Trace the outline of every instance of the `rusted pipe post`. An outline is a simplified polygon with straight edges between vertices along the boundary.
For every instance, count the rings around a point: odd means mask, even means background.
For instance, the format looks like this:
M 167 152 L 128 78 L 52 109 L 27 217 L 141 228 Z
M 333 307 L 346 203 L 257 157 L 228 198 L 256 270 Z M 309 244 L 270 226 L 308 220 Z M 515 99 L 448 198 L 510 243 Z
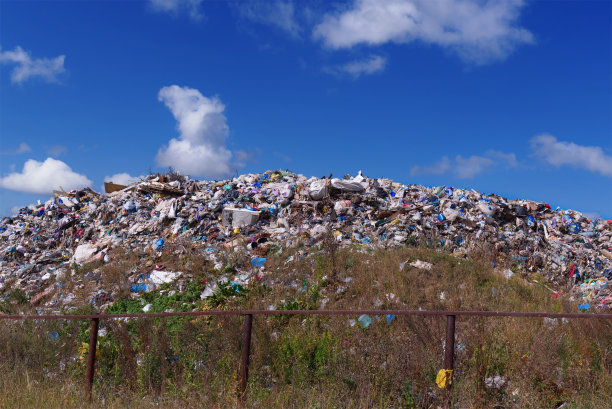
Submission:
M 91 399 L 91 394 L 94 374 L 95 368 L 95 364 L 98 330 L 99 318 L 92 318 L 91 321 L 90 334 L 89 351 L 88 355 L 87 376 L 86 390 L 88 398 Z
M 447 315 L 446 337 L 445 346 L 444 369 L 451 371 L 448 376 L 445 387 L 445 407 L 450 409 L 451 405 L 451 397 L 450 393 L 452 385 L 452 379 L 454 367 L 455 332 L 455 323 L 456 315 Z
M 241 372 L 240 397 L 244 399 L 246 392 L 248 379 L 248 375 L 250 356 L 251 336 L 252 330 L 252 326 L 253 314 L 246 314 L 245 316 L 242 349 Z

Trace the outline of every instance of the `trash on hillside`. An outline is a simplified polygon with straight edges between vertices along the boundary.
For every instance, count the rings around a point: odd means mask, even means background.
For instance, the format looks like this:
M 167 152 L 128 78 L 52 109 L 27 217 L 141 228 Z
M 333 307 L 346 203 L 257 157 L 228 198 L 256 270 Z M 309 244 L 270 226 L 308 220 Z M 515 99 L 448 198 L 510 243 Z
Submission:
M 506 381 L 504 377 L 499 376 L 495 376 L 493 377 L 489 377 L 484 380 L 485 385 L 492 388 L 500 389 L 505 385 Z
M 362 326 L 364 329 L 369 327 L 368 326 L 371 324 L 372 320 L 373 319 L 366 314 L 362 314 L 357 320 Z
M 443 389 L 445 388 L 452 383 L 452 376 L 453 370 L 441 369 L 438 373 L 436 377 L 436 383 L 439 388 Z
M 497 195 L 444 186 L 434 187 L 398 183 L 384 178 L 369 178 L 361 174 L 339 178 L 310 178 L 287 171 L 268 171 L 263 173 L 242 175 L 222 181 L 195 180 L 177 174 L 151 175 L 130 186 L 112 184 L 103 195 L 88 188 L 69 191 L 56 191 L 46 202 L 21 208 L 17 215 L 0 219 L 0 296 L 8 284 L 27 293 L 41 308 L 58 309 L 75 302 L 75 295 L 58 290 L 58 277 L 70 277 L 75 288 L 81 293 L 87 291 L 96 308 L 104 309 L 118 294 L 119 289 L 109 289 L 102 298 L 97 296 L 97 288 L 85 284 L 102 280 L 99 267 L 110 260 L 111 249 L 122 248 L 130 252 L 158 257 L 173 252 L 203 257 L 221 272 L 225 265 L 219 258 L 221 252 L 246 252 L 252 264 L 223 274 L 242 286 L 265 277 L 268 253 L 278 254 L 299 244 L 304 248 L 295 259 L 325 250 L 331 236 L 334 246 L 376 249 L 385 249 L 422 243 L 461 258 L 481 252 L 484 244 L 508 261 L 499 270 L 508 278 L 514 274 L 528 280 L 530 276 L 544 277 L 550 283 L 571 288 L 567 295 L 581 301 L 581 310 L 608 309 L 612 303 L 612 221 L 600 219 L 593 220 L 574 210 L 553 209 L 549 204 L 519 199 L 511 200 Z M 141 293 L 159 288 L 159 274 L 144 265 L 125 270 L 126 288 L 137 298 Z M 410 267 L 425 271 L 434 269 L 431 263 L 418 260 L 400 264 L 400 270 Z M 162 281 L 179 282 L 184 275 L 167 275 Z M 94 270 L 78 274 L 78 269 L 86 265 Z M 214 288 L 208 287 L 201 295 L 207 297 Z
M 258 257 L 254 257 L 251 261 L 252 266 L 256 268 L 260 268 L 263 267 L 267 259 L 268 258 Z
M 410 266 L 420 269 L 427 270 L 431 270 L 433 266 L 431 263 L 419 260 L 417 260 L 411 263 L 410 262 Z

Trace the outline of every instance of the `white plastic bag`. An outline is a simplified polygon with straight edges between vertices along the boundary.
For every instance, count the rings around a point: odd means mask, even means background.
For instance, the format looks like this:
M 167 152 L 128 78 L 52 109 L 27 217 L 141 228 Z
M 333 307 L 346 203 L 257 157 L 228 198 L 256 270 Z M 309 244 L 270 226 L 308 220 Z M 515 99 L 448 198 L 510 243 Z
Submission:
M 364 186 L 360 183 L 354 180 L 331 179 L 331 186 L 335 188 L 344 192 L 360 192 L 364 190 Z
M 310 198 L 313 200 L 321 200 L 325 197 L 326 197 L 328 193 L 327 191 L 326 180 L 317 180 L 311 184 L 308 190 Z

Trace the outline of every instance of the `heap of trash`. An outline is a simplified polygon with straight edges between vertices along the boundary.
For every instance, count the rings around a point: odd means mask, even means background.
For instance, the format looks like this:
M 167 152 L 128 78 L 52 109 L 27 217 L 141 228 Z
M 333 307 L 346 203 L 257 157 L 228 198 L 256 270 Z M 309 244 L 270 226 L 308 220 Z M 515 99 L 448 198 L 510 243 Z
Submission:
M 606 309 L 612 306 L 612 293 L 607 284 L 612 278 L 612 220 L 590 220 L 578 211 L 553 209 L 550 205 L 526 200 L 510 200 L 496 195 L 449 187 L 429 187 L 401 184 L 388 179 L 357 176 L 312 178 L 286 171 L 268 171 L 260 174 L 248 174 L 221 181 L 199 181 L 175 173 L 151 175 L 130 187 L 106 182 L 104 195 L 89 189 L 55 192 L 47 202 L 22 208 L 16 216 L 2 218 L 0 225 L 0 297 L 8 297 L 8 289 L 22 289 L 32 304 L 51 298 L 46 305 L 60 306 L 69 304 L 73 297 L 57 288 L 61 277 L 74 274 L 75 267 L 93 261 L 108 262 L 110 249 L 120 247 L 141 253 L 160 254 L 169 242 L 182 238 L 200 246 L 202 254 L 220 269 L 217 252 L 239 250 L 251 253 L 252 268 L 237 273 L 235 280 L 244 285 L 265 266 L 266 254 L 260 248 L 272 244 L 287 248 L 304 243 L 314 248 L 330 238 L 342 246 L 382 249 L 433 240 L 441 250 L 459 257 L 466 256 L 484 246 L 511 261 L 525 273 L 545 277 L 549 283 L 572 287 L 571 296 L 582 303 L 580 309 Z M 132 284 L 132 291 L 147 291 L 179 278 L 182 273 L 151 267 L 145 279 L 141 273 Z M 216 288 L 207 288 L 201 297 L 211 296 Z M 89 273 L 88 281 L 100 280 L 94 271 Z M 508 278 L 514 274 L 510 268 L 500 271 Z

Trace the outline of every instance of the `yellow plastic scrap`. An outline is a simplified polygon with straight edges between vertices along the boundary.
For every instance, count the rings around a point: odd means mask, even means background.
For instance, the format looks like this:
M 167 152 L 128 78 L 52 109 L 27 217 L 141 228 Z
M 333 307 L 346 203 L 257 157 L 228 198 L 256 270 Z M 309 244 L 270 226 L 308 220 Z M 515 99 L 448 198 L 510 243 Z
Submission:
M 438 373 L 436 377 L 436 383 L 438 387 L 442 389 L 446 388 L 446 386 L 451 384 L 452 382 L 452 376 L 453 370 L 441 369 Z
M 79 357 L 80 360 L 84 360 L 85 356 L 87 356 L 89 352 L 89 343 L 83 342 L 82 341 L 82 345 L 79 347 L 78 352 L 80 356 Z M 101 357 L 101 353 L 99 349 L 100 348 L 96 348 L 96 357 L 99 358 Z
M 79 346 L 78 352 L 80 356 L 79 359 L 83 361 L 84 357 L 88 352 L 88 343 L 82 342 L 82 344 L 80 348 Z

